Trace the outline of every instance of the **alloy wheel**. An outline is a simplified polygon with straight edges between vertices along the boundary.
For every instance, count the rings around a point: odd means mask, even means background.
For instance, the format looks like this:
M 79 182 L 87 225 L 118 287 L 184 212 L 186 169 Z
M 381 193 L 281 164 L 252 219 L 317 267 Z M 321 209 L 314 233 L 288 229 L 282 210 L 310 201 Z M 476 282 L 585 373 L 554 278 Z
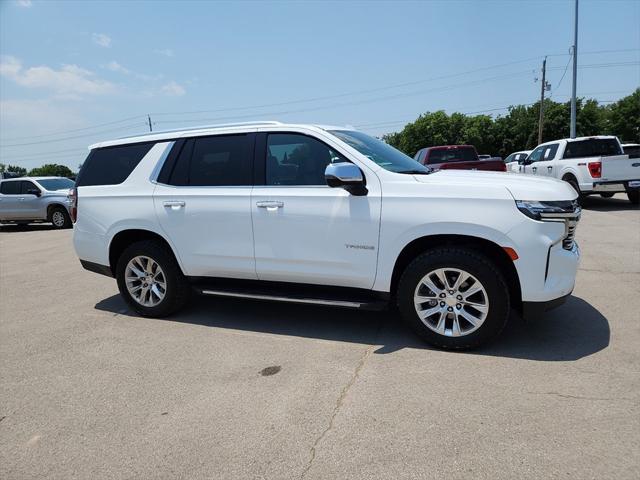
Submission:
M 158 263 L 151 258 L 146 256 L 136 256 L 129 261 L 125 270 L 125 280 L 127 289 L 132 298 L 141 305 L 147 307 L 153 307 L 161 303 L 165 296 L 166 292 L 166 278 L 162 269 Z

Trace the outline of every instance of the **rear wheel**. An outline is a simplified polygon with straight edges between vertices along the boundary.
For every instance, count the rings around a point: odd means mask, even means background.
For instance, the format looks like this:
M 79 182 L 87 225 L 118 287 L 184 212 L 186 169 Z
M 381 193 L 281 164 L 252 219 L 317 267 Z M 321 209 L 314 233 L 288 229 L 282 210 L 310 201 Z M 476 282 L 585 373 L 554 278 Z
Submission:
M 60 229 L 71 228 L 72 224 L 70 217 L 66 209 L 62 207 L 55 207 L 51 209 L 49 216 L 49 220 L 55 228 Z
M 639 205 L 640 203 L 640 189 L 636 189 L 634 190 L 628 190 L 627 193 L 628 198 L 631 203 L 635 205 Z
M 124 299 L 135 311 L 144 316 L 160 317 L 169 315 L 183 307 L 189 298 L 190 287 L 171 251 L 161 243 L 153 240 L 147 240 L 134 243 L 125 249 L 117 262 L 116 277 L 120 292 Z
M 507 322 L 510 309 L 510 300 L 508 288 L 502 275 L 491 260 L 470 249 L 453 247 L 435 249 L 418 256 L 405 270 L 400 280 L 397 292 L 397 303 L 403 317 L 416 333 L 429 343 L 442 348 L 453 349 L 467 349 L 476 347 L 496 337 L 502 330 Z

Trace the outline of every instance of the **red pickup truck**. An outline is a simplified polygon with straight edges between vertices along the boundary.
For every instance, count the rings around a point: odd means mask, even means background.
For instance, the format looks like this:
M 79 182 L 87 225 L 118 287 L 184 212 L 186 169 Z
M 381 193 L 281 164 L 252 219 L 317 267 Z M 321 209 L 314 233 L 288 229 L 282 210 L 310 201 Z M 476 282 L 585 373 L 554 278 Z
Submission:
M 506 171 L 506 167 L 504 161 L 498 157 L 494 157 L 487 159 L 480 159 L 474 146 L 470 145 L 451 145 L 447 146 L 436 146 L 420 149 L 414 157 L 415 160 L 424 165 L 436 170 L 441 169 L 460 169 L 477 170 Z

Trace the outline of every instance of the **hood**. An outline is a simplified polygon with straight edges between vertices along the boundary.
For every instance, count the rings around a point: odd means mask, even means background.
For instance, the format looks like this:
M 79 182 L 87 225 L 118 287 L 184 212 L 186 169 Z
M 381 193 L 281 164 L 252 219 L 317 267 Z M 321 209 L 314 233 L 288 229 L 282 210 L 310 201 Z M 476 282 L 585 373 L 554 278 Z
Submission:
M 428 175 L 414 175 L 415 180 L 424 183 L 439 183 L 478 187 L 484 186 L 489 187 L 504 186 L 516 200 L 533 200 L 548 201 L 573 200 L 578 197 L 576 191 L 566 182 L 552 178 L 506 172 L 498 172 L 467 170 L 440 170 Z

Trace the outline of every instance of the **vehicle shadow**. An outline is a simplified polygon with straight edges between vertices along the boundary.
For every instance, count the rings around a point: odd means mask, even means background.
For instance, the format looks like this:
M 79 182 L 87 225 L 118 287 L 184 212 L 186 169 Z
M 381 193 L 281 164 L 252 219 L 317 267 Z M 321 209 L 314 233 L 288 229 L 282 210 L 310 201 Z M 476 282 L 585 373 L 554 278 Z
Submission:
M 391 353 L 406 348 L 433 350 L 407 328 L 393 311 L 367 312 L 333 308 L 234 299 L 195 297 L 189 307 L 178 314 L 164 320 L 229 329 L 381 346 L 374 353 L 381 354 Z M 564 305 L 548 313 L 544 317 L 533 322 L 525 323 L 515 313 L 500 337 L 491 344 L 466 353 L 542 361 L 573 361 L 595 353 L 607 347 L 610 339 L 609 322 L 599 311 L 582 299 L 572 295 Z M 118 294 L 98 302 L 94 307 L 99 310 L 134 317 L 139 316 L 131 310 Z
M 21 232 L 37 231 L 56 230 L 53 224 L 47 223 L 35 223 L 31 224 L 26 224 L 22 225 L 12 224 L 0 224 L 0 232 L 14 233 Z
M 604 198 L 594 195 L 592 196 L 588 196 L 582 200 L 582 208 L 585 210 L 606 212 L 611 211 L 627 211 L 640 210 L 640 206 L 634 205 L 623 196 L 610 198 Z

